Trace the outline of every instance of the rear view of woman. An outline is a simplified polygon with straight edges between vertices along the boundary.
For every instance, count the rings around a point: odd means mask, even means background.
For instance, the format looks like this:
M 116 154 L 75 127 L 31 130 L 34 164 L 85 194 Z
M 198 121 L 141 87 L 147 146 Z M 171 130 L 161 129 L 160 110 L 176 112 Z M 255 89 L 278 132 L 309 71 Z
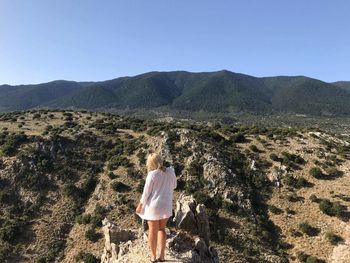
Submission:
M 164 167 L 162 157 L 154 152 L 148 155 L 146 164 L 148 172 L 142 196 L 136 210 L 136 212 L 142 219 L 147 220 L 149 232 L 148 233 L 148 240 L 151 252 L 151 262 L 164 262 L 166 238 L 165 227 L 169 218 L 172 214 L 173 191 L 176 187 L 177 184 L 176 177 L 173 167 Z M 156 255 L 158 246 L 160 253 L 159 259 Z

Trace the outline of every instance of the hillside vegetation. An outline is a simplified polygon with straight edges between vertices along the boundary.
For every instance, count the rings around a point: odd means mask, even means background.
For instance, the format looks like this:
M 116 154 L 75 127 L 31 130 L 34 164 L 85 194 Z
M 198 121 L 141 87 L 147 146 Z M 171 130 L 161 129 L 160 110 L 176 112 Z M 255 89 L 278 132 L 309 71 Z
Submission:
M 290 77 L 277 77 L 259 78 L 224 70 L 216 72 L 192 73 L 183 71 L 165 72 L 151 72 L 131 77 L 123 77 L 111 80 L 99 82 L 79 82 L 57 81 L 35 85 L 10 86 L 6 85 L 0 86 L 0 111 L 23 110 L 34 108 L 52 108 L 59 109 L 66 108 L 104 110 L 116 110 L 159 111 L 172 113 L 182 110 L 191 112 L 216 113 L 232 114 L 242 112 L 254 114 L 268 114 L 291 113 L 306 114 L 316 116 L 345 116 L 350 114 L 350 95 L 346 82 L 328 83 L 302 76 Z
M 220 262 L 264 262 L 268 263 L 299 262 L 317 262 L 342 263 L 349 262 L 350 229 L 349 225 L 350 145 L 346 138 L 314 128 L 280 128 L 177 121 L 164 122 L 136 119 L 115 114 L 84 111 L 69 111 L 31 110 L 0 114 L 0 256 L 1 262 L 98 262 L 104 247 L 101 226 L 105 217 L 126 229 L 138 229 L 142 225 L 134 211 L 141 194 L 146 173 L 145 158 L 149 150 L 161 150 L 168 164 L 174 165 L 179 184 L 175 192 L 175 202 L 181 193 L 192 195 L 197 202 L 205 205 L 209 218 L 211 243 L 218 251 Z M 169 220 L 169 231 L 175 230 L 175 225 Z M 185 86 L 185 77 L 175 80 Z

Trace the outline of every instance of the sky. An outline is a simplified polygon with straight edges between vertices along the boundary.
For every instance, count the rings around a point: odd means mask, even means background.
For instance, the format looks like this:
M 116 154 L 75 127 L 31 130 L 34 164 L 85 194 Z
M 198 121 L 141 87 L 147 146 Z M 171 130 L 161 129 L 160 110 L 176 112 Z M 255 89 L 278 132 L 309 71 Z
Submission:
M 350 1 L 344 0 L 153 0 L 0 0 L 0 84 L 19 84 L 40 83 L 60 79 L 83 81 L 96 81 L 135 75 L 151 71 L 163 71 L 184 70 L 193 72 L 227 70 L 260 77 L 282 75 L 303 75 L 330 82 L 340 80 L 350 80 Z

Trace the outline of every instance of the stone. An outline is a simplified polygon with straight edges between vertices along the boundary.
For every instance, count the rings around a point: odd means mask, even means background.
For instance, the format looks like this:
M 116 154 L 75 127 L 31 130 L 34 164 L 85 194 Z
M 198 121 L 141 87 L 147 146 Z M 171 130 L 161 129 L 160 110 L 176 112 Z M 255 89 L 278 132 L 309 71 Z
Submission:
M 213 248 L 206 245 L 203 239 L 199 238 L 195 238 L 195 246 L 193 250 L 191 252 L 191 263 L 219 263 L 219 259 L 217 251 Z
M 195 208 L 196 206 L 194 198 L 191 196 L 187 196 L 182 193 L 179 197 L 176 203 L 176 207 L 175 214 L 173 221 L 174 221 L 177 227 L 191 232 L 193 233 L 197 233 L 197 229 L 196 227 L 197 223 L 194 214 Z
M 209 246 L 210 235 L 209 222 L 208 216 L 206 212 L 205 207 L 203 204 L 198 204 L 196 208 L 196 215 L 197 223 L 198 235 L 202 238 L 203 238 L 206 245 L 207 246 Z
M 204 163 L 203 168 L 203 176 L 208 182 L 208 186 L 213 189 L 214 188 L 219 187 L 223 189 L 224 189 L 227 184 L 233 182 L 237 176 L 232 170 L 228 168 L 222 163 L 218 160 L 218 158 L 211 155 L 209 155 L 206 162 Z
M 130 231 L 119 228 L 117 225 L 105 218 L 102 222 L 103 227 L 102 228 L 105 240 L 105 244 L 103 253 L 101 257 L 101 263 L 116 263 L 121 254 L 125 254 L 126 249 L 125 245 L 120 247 L 118 246 L 123 242 L 131 241 L 134 237 L 134 233 Z

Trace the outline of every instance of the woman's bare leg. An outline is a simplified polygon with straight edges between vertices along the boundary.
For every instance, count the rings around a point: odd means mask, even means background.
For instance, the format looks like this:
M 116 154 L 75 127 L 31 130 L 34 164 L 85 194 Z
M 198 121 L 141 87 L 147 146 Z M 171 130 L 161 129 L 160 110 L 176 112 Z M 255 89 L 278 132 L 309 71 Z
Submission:
M 164 260 L 165 255 L 166 237 L 165 227 L 167 223 L 168 219 L 168 218 L 164 219 L 159 220 L 158 237 L 158 246 L 160 249 L 160 257 L 158 257 L 162 260 Z
M 159 220 L 150 221 L 149 219 L 148 224 L 148 229 L 149 227 L 148 236 L 148 240 L 151 252 L 151 260 L 156 260 L 157 244 L 157 235 L 159 228 Z

